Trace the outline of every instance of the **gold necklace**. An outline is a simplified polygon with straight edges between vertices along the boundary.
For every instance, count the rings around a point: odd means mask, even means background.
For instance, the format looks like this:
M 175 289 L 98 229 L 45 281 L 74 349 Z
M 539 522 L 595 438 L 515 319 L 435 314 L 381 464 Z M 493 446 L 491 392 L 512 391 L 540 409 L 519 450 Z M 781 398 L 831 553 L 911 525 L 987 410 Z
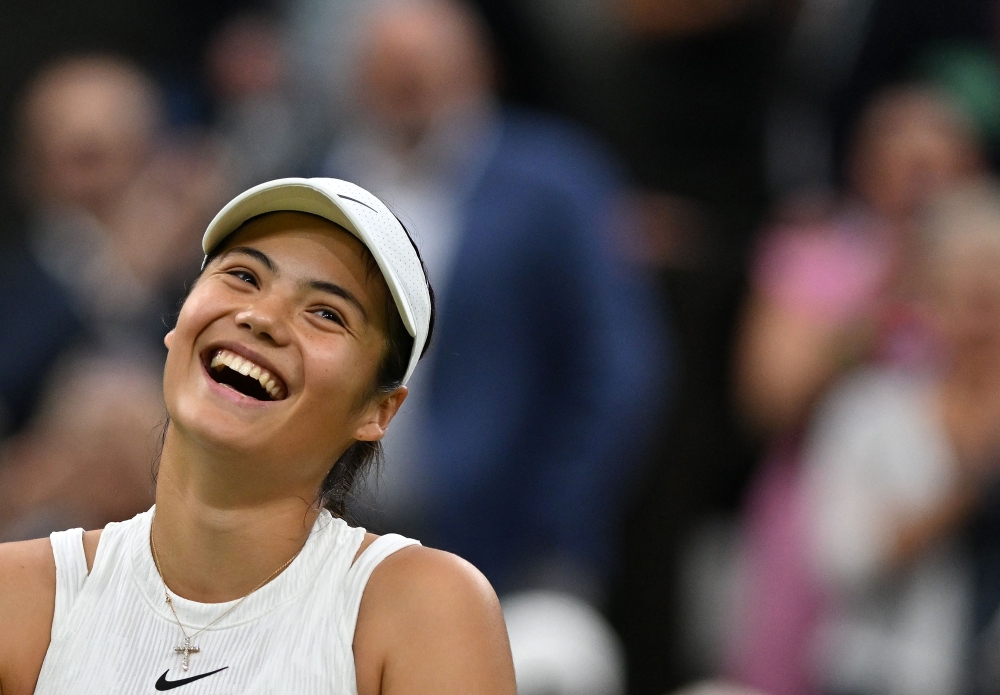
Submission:
M 195 632 L 189 635 L 179 618 L 174 607 L 162 573 L 156 548 L 152 533 L 152 523 L 151 521 L 150 544 L 155 567 L 161 580 L 164 592 L 165 601 L 183 635 L 183 643 L 173 649 L 174 652 L 183 654 L 182 668 L 184 672 L 188 671 L 190 663 L 190 656 L 201 651 L 199 647 L 192 644 L 192 639 L 219 621 L 238 607 L 252 594 L 274 579 L 291 564 L 301 551 L 301 549 L 286 561 L 282 565 L 248 593 L 242 597 L 238 601 L 209 623 Z

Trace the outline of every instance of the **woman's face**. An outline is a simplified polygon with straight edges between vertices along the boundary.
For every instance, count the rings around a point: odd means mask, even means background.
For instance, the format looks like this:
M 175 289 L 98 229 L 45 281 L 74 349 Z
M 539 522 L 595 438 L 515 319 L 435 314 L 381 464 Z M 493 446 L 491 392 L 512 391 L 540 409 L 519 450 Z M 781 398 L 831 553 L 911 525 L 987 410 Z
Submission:
M 929 94 L 915 92 L 891 98 L 873 112 L 867 125 L 855 146 L 852 177 L 855 189 L 877 212 L 891 219 L 904 222 L 923 208 L 931 198 L 975 176 L 981 168 L 979 153 L 970 135 L 962 130 L 946 106 Z
M 272 474 L 285 478 L 295 470 L 301 479 L 287 482 L 316 486 L 333 462 L 354 439 L 378 440 L 406 393 L 403 387 L 390 397 L 366 400 L 386 345 L 387 318 L 385 311 L 388 290 L 380 273 L 370 273 L 360 242 L 346 231 L 320 218 L 300 213 L 277 212 L 254 219 L 227 240 L 221 252 L 208 265 L 182 307 L 175 329 L 167 337 L 168 354 L 164 376 L 164 393 L 173 428 L 204 447 L 252 459 L 278 462 Z M 294 460 L 294 468 L 279 465 Z

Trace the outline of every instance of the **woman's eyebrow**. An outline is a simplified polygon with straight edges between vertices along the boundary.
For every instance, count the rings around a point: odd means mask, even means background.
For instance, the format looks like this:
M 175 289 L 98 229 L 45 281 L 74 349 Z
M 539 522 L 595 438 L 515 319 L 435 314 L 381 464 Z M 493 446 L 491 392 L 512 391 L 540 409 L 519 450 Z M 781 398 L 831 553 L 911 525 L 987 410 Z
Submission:
M 314 290 L 334 295 L 347 301 L 357 308 L 365 320 L 368 321 L 368 316 L 366 310 L 358 299 L 348 290 L 341 286 L 331 282 L 315 279 L 302 281 L 302 286 L 307 289 Z
M 239 246 L 229 249 L 223 253 L 222 258 L 232 254 L 239 254 L 246 255 L 258 261 L 266 268 L 275 275 L 279 275 L 279 268 L 270 257 L 255 248 L 243 246 Z

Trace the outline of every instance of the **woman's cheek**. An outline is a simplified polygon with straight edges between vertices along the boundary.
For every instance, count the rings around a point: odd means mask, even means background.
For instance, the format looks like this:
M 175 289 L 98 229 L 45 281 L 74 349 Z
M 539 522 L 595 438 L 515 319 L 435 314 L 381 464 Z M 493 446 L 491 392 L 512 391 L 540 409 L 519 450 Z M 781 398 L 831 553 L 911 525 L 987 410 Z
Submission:
M 306 365 L 305 374 L 307 388 L 312 391 L 323 404 L 322 408 L 333 403 L 354 403 L 361 392 L 362 384 L 360 377 L 363 371 L 363 366 L 355 356 L 327 347 L 325 352 L 317 351 L 318 355 Z
M 178 328 L 182 325 L 190 332 L 197 332 L 200 327 L 208 323 L 212 314 L 218 312 L 220 303 L 219 298 L 213 296 L 205 287 L 201 286 L 196 288 L 184 303 L 178 318 Z

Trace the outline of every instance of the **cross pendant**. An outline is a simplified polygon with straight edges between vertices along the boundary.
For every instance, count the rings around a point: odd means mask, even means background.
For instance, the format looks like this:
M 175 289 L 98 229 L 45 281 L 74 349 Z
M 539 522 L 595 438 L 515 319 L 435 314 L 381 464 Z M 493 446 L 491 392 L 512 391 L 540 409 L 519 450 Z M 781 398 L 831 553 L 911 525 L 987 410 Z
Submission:
M 186 672 L 189 668 L 190 658 L 191 654 L 200 652 L 200 648 L 197 646 L 191 646 L 191 637 L 185 637 L 184 640 L 183 645 L 175 647 L 174 650 L 177 653 L 183 653 L 182 670 Z

